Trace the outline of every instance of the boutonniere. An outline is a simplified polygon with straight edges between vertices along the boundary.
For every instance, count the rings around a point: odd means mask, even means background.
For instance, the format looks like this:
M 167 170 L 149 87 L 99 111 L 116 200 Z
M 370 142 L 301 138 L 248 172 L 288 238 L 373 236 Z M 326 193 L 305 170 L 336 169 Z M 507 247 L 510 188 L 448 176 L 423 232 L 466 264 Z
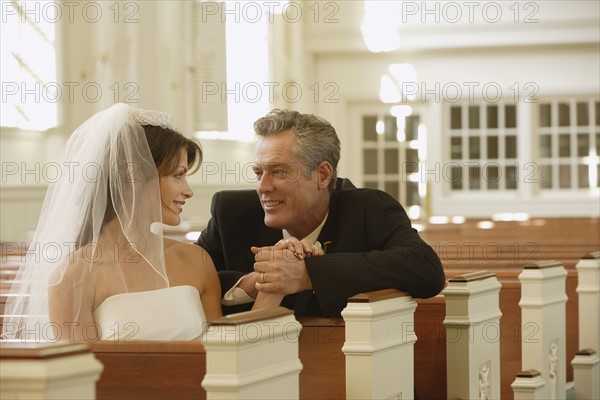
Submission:
M 313 255 L 317 256 L 320 255 L 325 255 L 327 252 L 327 248 L 330 243 L 331 245 L 331 241 L 327 241 L 323 243 L 323 245 L 318 241 L 317 241 L 312 245 Z

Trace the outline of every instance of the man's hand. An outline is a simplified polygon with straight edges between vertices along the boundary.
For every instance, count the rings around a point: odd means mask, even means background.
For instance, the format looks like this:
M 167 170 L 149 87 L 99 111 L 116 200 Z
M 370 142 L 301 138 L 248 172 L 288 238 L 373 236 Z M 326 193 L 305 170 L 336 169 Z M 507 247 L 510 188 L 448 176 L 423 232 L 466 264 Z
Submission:
M 255 262 L 254 267 L 255 271 L 258 275 L 258 280 L 256 284 L 256 289 L 262 292 L 267 292 L 289 294 L 300 292 L 308 289 L 312 289 L 312 284 L 306 268 L 304 258 L 313 254 L 311 246 L 305 241 L 300 241 L 295 238 L 290 238 L 278 242 L 275 246 L 257 247 L 252 247 L 251 250 L 255 255 Z

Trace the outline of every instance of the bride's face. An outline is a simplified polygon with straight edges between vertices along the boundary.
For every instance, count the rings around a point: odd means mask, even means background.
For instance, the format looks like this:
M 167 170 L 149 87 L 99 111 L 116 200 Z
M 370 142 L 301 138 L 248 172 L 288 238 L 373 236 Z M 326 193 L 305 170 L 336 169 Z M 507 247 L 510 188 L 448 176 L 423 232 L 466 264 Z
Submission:
M 181 221 L 180 215 L 183 210 L 183 206 L 187 200 L 193 196 L 193 192 L 190 187 L 187 181 L 187 172 L 188 160 L 186 150 L 182 149 L 180 154 L 178 166 L 172 174 L 160 177 L 160 188 L 162 211 L 162 222 L 167 225 L 174 226 L 178 225 Z

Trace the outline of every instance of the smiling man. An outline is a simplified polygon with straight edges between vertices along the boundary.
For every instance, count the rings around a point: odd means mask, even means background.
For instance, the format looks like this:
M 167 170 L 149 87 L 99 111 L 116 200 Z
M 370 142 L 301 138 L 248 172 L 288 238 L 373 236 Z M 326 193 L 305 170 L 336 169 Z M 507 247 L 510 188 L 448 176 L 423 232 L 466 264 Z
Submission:
M 295 310 L 296 314 L 338 316 L 349 298 L 358 293 L 388 288 L 410 292 L 413 297 L 424 298 L 435 296 L 443 288 L 445 280 L 443 269 L 438 257 L 413 228 L 402 206 L 385 192 L 371 189 L 358 189 L 349 180 L 336 177 L 340 153 L 340 143 L 334 128 L 322 118 L 287 110 L 275 110 L 255 122 L 254 127 L 258 140 L 254 170 L 257 180 L 256 190 L 224 191 L 214 194 L 211 207 L 212 218 L 196 243 L 207 250 L 219 272 L 222 287 L 224 312 L 231 313 L 249 309 L 258 292 L 285 295 L 282 305 Z M 299 245 L 300 252 L 291 252 L 290 246 Z M 315 246 L 323 248 L 318 253 L 311 250 Z

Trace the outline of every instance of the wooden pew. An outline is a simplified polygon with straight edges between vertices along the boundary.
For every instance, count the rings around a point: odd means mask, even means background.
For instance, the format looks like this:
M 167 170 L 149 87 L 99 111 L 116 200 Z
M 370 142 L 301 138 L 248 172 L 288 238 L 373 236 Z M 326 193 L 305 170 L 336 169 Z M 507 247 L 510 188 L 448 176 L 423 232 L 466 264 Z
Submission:
M 97 386 L 98 399 L 130 398 L 135 399 L 162 399 L 166 398 L 201 399 L 206 398 L 206 393 L 201 385 L 202 378 L 206 372 L 206 356 L 202 342 L 114 342 L 100 341 L 89 345 L 97 358 L 104 364 L 105 369 Z M 300 376 L 300 399 L 332 399 L 345 398 L 345 360 L 342 348 L 345 339 L 343 318 L 314 318 L 299 318 L 303 326 L 299 340 L 300 359 L 304 368 Z
M 468 220 L 463 224 L 426 224 L 421 236 L 435 249 L 442 260 L 447 278 L 479 270 L 489 270 L 497 275 L 503 286 L 500 295 L 500 305 L 503 316 L 500 323 L 501 331 L 501 388 L 503 397 L 512 397 L 511 378 L 520 371 L 521 349 L 520 344 L 535 334 L 533 325 L 523 339 L 519 327 L 521 323 L 519 303 L 520 295 L 520 285 L 517 278 L 523 264 L 537 260 L 557 259 L 563 263 L 568 272 L 566 290 L 569 299 L 567 303 L 567 358 L 572 357 L 578 350 L 578 297 L 576 293 L 576 274 L 575 265 L 581 256 L 591 251 L 596 251 L 600 244 L 600 218 L 555 218 L 551 219 L 536 219 L 520 222 L 495 222 L 493 230 L 480 229 L 476 226 L 479 220 Z M 439 296 L 433 299 L 420 301 L 415 318 L 419 340 L 415 349 L 415 359 L 434 359 L 435 379 L 446 379 L 445 368 L 435 357 L 434 353 L 445 354 L 445 341 L 438 341 L 436 346 L 423 348 L 423 331 L 432 330 L 428 325 L 441 326 L 442 311 L 435 308 L 445 300 Z M 435 398 L 436 392 L 426 385 L 421 391 L 424 398 Z M 417 363 L 415 371 L 417 378 L 425 372 Z M 567 367 L 567 381 L 573 380 L 572 369 Z M 430 322 L 428 318 L 434 318 L 436 322 Z M 421 330 L 420 323 L 427 324 Z M 430 333 L 428 339 L 434 335 Z
M 559 260 L 568 268 L 574 266 L 584 254 L 597 251 L 600 246 L 600 218 L 538 218 L 526 221 L 494 222 L 493 229 L 480 229 L 477 225 L 481 220 L 471 219 L 462 224 L 423 224 L 424 229 L 419 235 L 434 248 L 445 265 L 465 262 L 501 264 L 505 262 L 525 263 L 537 260 Z
M 342 349 L 345 339 L 345 324 L 343 318 L 297 317 L 302 326 L 299 349 L 303 370 L 300 376 L 300 399 L 342 399 L 346 397 L 345 378 L 345 357 Z
M 479 270 L 489 270 L 496 274 L 503 287 L 500 293 L 500 307 L 503 314 L 500 325 L 501 329 L 502 397 L 511 396 L 510 382 L 520 370 L 520 343 L 535 334 L 534 330 L 526 331 L 526 338 L 521 337 L 519 300 L 520 296 L 520 286 L 517 277 L 524 263 L 536 259 L 554 258 L 564 262 L 568 272 L 566 289 L 569 300 L 567 304 L 567 359 L 571 359 L 578 349 L 577 340 L 578 321 L 575 271 L 573 267 L 580 256 L 591 251 L 597 251 L 600 240 L 600 218 L 577 219 L 558 219 L 535 220 L 524 222 L 497 223 L 493 230 L 479 230 L 474 221 L 459 225 L 429 225 L 420 235 L 435 247 L 437 241 L 446 272 L 447 278 Z M 313 344 L 300 346 L 300 357 L 305 367 L 301 375 L 301 398 L 343 398 L 345 394 L 343 367 L 334 369 L 334 365 L 344 366 L 344 357 L 341 351 L 344 341 L 344 324 L 342 318 L 302 318 L 303 329 L 300 339 L 303 344 L 309 339 Z M 430 299 L 417 301 L 419 305 L 415 317 L 415 330 L 418 340 L 415 346 L 415 385 L 421 399 L 430 399 L 444 398 L 446 385 L 445 344 L 445 331 L 442 323 L 445 315 L 445 301 L 441 295 Z M 502 257 L 497 258 L 490 252 L 486 258 L 470 257 L 468 250 L 472 249 L 482 251 L 484 243 L 491 243 L 488 250 L 501 249 Z M 459 258 L 451 249 L 457 246 L 464 251 Z M 312 386 L 306 383 L 323 376 L 318 385 Z M 0 291 L 0 309 L 6 299 Z M 568 368 L 567 381 L 572 380 L 572 370 Z M 476 248 L 471 242 L 480 243 Z M 528 247 L 533 243 L 538 247 Z
M 0 398 L 5 399 L 95 399 L 95 387 L 104 366 L 94 356 L 87 345 L 74 343 L 38 343 L 0 342 Z
M 168 377 L 173 386 L 167 390 L 181 390 L 181 397 L 197 397 L 201 382 L 192 383 L 185 375 L 178 374 L 177 370 L 190 371 L 205 363 L 203 348 L 199 343 L 182 342 L 168 343 L 161 342 L 159 349 L 150 351 L 147 343 L 107 343 L 99 342 L 91 345 L 100 360 L 110 365 L 119 364 L 118 360 L 123 359 L 123 370 L 113 376 L 107 371 L 106 382 L 104 375 L 98 385 L 98 394 L 111 399 L 121 390 L 129 396 L 139 390 L 142 395 L 138 398 L 150 398 L 145 388 L 151 393 L 162 393 L 157 389 L 152 389 L 160 380 L 145 371 L 156 367 L 162 376 Z M 345 398 L 345 360 L 341 349 L 345 341 L 344 323 L 341 318 L 299 317 L 303 327 L 300 338 L 300 358 L 304 368 L 300 376 L 300 394 L 303 399 Z M 418 338 L 414 348 L 415 387 L 421 399 L 445 398 L 446 384 L 446 346 L 443 322 L 445 315 L 445 299 L 440 295 L 431 299 L 417 299 L 418 306 L 415 315 L 415 332 Z M 494 271 L 503 286 L 500 292 L 500 306 L 503 316 L 500 321 L 501 370 L 501 392 L 503 397 L 512 392 L 510 386 L 516 373 L 521 370 L 521 341 L 532 337 L 521 338 L 521 321 L 518 303 L 520 298 L 520 285 L 517 278 L 522 264 Z M 569 299 L 567 306 L 567 359 L 572 359 L 577 351 L 578 302 L 575 290 L 577 285 L 575 271 L 569 269 L 566 286 Z M 485 269 L 486 265 L 467 264 L 458 269 L 446 268 L 447 278 Z M 123 373 L 129 370 L 135 375 L 120 385 L 116 383 Z M 572 371 L 569 367 L 567 379 L 572 381 Z M 163 360 L 176 358 L 172 365 Z M 160 366 L 170 366 L 161 371 Z M 533 329 L 525 333 L 535 334 Z
M 415 332 L 418 339 L 415 345 L 415 385 L 421 399 L 446 398 L 446 372 L 445 357 L 446 353 L 445 330 L 443 324 L 445 313 L 445 300 L 442 294 L 430 299 L 417 299 L 418 307 L 415 316 Z M 521 310 L 518 304 L 521 296 L 520 284 L 518 277 L 524 264 L 505 263 L 502 269 L 487 268 L 488 271 L 495 273 L 502 286 L 500 293 L 500 309 L 503 315 L 500 321 L 501 398 L 510 398 L 512 394 L 511 384 L 516 374 L 521 371 L 521 345 L 524 340 L 536 340 L 537 327 L 529 324 L 523 335 L 521 331 Z M 569 298 L 566 305 L 567 309 L 567 360 L 571 360 L 578 350 L 578 297 L 576 292 L 577 282 L 576 269 L 567 269 L 566 292 Z M 446 279 L 482 270 L 491 266 L 482 262 L 479 266 L 475 263 L 445 264 Z M 567 367 L 567 382 L 573 379 L 572 369 Z M 434 386 L 427 382 L 440 382 Z
M 101 341 L 89 344 L 96 357 L 102 362 L 105 368 L 101 378 L 96 385 L 97 399 L 162 399 L 169 398 L 192 399 L 206 399 L 206 394 L 201 385 L 201 381 L 206 371 L 206 355 L 202 343 L 198 341 L 194 342 L 189 341 L 157 342 L 150 341 L 138 342 L 118 342 Z
M 0 330 L 1 330 L 6 303 L 8 300 L 8 295 L 13 284 L 16 279 L 18 270 L 22 260 L 22 256 L 12 254 L 8 255 L 0 253 Z

